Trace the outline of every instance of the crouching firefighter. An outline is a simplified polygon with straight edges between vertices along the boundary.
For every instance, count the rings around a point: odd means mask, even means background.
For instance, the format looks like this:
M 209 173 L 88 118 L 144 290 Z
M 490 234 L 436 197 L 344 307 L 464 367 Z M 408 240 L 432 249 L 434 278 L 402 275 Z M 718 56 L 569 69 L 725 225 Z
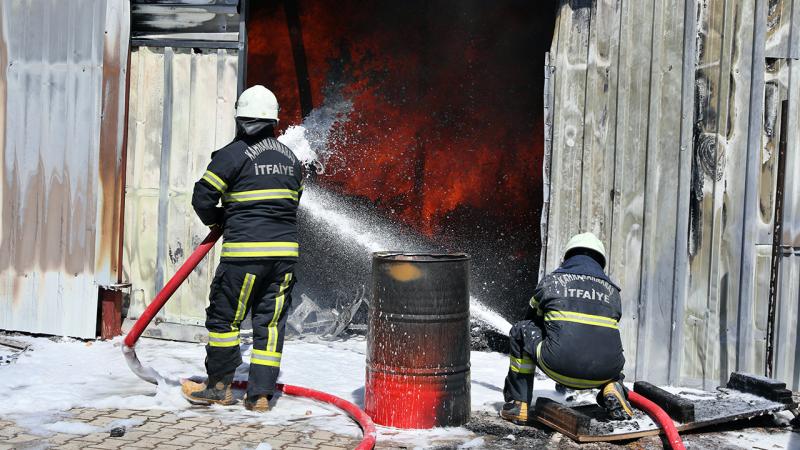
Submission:
M 510 332 L 510 365 L 504 388 L 505 403 L 500 414 L 504 419 L 517 423 L 527 423 L 528 409 L 532 401 L 535 367 L 539 367 L 543 373 L 561 385 L 574 389 L 601 388 L 596 400 L 614 420 L 625 420 L 632 417 L 632 412 L 622 380 L 622 372 L 625 362 L 618 325 L 621 315 L 620 289 L 605 275 L 606 254 L 602 243 L 592 232 L 575 235 L 568 243 L 561 266 L 543 278 L 535 289 L 527 319 L 514 324 Z
M 221 260 L 210 287 L 210 304 L 206 310 L 206 327 L 208 331 L 207 355 L 205 362 L 208 378 L 207 384 L 185 382 L 182 391 L 187 400 L 196 404 L 234 404 L 231 386 L 236 368 L 242 363 L 239 334 L 241 323 L 250 311 L 253 331 L 253 343 L 245 408 L 256 411 L 267 411 L 278 377 L 284 341 L 285 324 L 295 282 L 294 269 L 299 253 L 296 213 L 302 190 L 302 165 L 290 149 L 275 139 L 275 128 L 278 122 L 278 102 L 272 92 L 259 84 L 243 91 L 236 104 L 236 137 L 233 142 L 211 154 L 211 161 L 201 179 L 195 185 L 191 203 L 202 222 L 211 227 L 223 227 L 223 239 Z

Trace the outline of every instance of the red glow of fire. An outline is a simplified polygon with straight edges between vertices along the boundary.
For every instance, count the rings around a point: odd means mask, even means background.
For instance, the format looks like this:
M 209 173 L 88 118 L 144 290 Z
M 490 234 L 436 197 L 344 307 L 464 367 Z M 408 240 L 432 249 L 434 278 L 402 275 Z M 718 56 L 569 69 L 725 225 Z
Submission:
M 353 112 L 335 133 L 342 138 L 330 143 L 335 151 L 320 182 L 333 190 L 371 200 L 402 221 L 429 236 L 438 234 L 453 220 L 485 219 L 506 229 L 526 229 L 537 236 L 541 201 L 541 161 L 543 150 L 541 107 L 541 56 L 550 42 L 533 42 L 538 13 L 521 1 L 490 9 L 475 1 L 453 3 L 460 7 L 437 10 L 437 2 L 407 2 L 301 1 L 299 5 L 303 39 L 314 106 L 322 104 L 332 83 L 340 83 L 344 96 L 353 102 Z M 281 103 L 282 127 L 300 123 L 301 118 L 296 71 L 283 2 L 252 2 L 249 32 L 248 84 L 263 84 L 274 90 Z

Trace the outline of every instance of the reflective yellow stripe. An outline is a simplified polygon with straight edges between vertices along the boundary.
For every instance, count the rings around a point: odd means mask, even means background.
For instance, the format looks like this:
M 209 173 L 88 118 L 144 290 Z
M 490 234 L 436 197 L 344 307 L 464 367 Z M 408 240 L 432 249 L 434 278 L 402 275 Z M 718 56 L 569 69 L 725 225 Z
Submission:
M 263 190 L 256 190 L 226 193 L 224 197 L 224 202 L 242 202 L 277 199 L 288 199 L 296 201 L 299 199 L 299 195 L 298 191 L 287 189 L 265 189 Z
M 238 299 L 238 306 L 231 326 L 233 330 L 238 330 L 240 324 L 244 317 L 256 276 L 252 274 L 248 273 L 245 276 L 241 290 Z
M 251 356 L 251 364 L 263 365 L 276 367 L 280 367 L 281 353 L 277 352 L 260 350 L 253 349 Z
M 295 242 L 238 242 L 236 243 L 223 243 L 221 257 L 299 257 L 299 244 Z
M 514 372 L 522 374 L 533 374 L 535 368 L 534 361 L 530 358 L 526 357 L 520 358 L 516 358 L 510 355 L 510 369 Z
M 545 314 L 545 321 L 565 321 L 585 324 L 588 325 L 605 327 L 619 330 L 618 323 L 615 319 L 606 317 L 567 311 L 550 311 Z
M 288 287 L 292 279 L 292 273 L 286 273 L 284 279 L 285 280 L 281 283 L 278 294 L 275 300 L 275 308 L 273 317 L 268 326 L 268 339 L 266 349 L 266 351 L 276 352 L 278 340 L 278 334 L 277 323 L 284 305 L 285 297 L 285 291 Z
M 532 309 L 540 316 L 542 315 L 542 311 L 539 306 L 539 300 L 534 296 L 530 299 L 529 303 Z
M 215 188 L 223 194 L 227 188 L 227 184 L 218 176 L 209 170 L 207 170 L 203 175 L 202 179 L 206 181 Z
M 239 331 L 232 331 L 230 332 L 209 332 L 208 344 L 212 347 L 231 347 L 240 345 L 239 335 Z
M 559 374 L 548 367 L 541 357 L 541 348 L 542 342 L 540 342 L 536 349 L 538 365 L 548 377 L 568 387 L 576 389 L 582 389 L 595 388 L 603 385 L 611 381 L 611 379 L 605 380 L 593 380 L 574 378 Z

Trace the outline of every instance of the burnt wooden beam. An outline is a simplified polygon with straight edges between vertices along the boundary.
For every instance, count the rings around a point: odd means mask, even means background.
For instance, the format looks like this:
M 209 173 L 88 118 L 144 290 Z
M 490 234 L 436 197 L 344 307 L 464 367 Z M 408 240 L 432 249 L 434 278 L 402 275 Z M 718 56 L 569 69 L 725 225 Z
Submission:
M 541 419 L 554 425 L 558 428 L 562 429 L 576 436 L 589 433 L 590 417 L 560 403 L 545 397 L 539 397 L 536 401 L 534 409 L 534 414 L 536 419 Z
M 739 372 L 732 372 L 726 387 L 728 388 L 762 397 L 777 402 L 785 404 L 793 404 L 792 391 L 786 388 L 786 384 L 777 380 L 765 377 Z
M 694 404 L 690 401 L 650 383 L 643 381 L 638 381 L 634 383 L 634 391 L 640 394 L 655 403 L 666 412 L 673 419 L 679 422 L 684 423 L 693 422 L 695 419 L 695 411 Z

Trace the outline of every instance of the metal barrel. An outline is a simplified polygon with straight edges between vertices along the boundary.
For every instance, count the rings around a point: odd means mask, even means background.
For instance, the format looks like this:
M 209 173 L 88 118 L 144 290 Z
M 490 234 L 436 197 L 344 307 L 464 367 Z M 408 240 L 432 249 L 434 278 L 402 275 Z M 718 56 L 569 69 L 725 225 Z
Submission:
M 461 425 L 469 421 L 470 411 L 469 258 L 465 253 L 433 254 L 379 252 L 373 254 L 372 269 L 372 301 L 370 305 L 365 396 L 365 411 L 380 425 L 402 428 L 426 428 Z

